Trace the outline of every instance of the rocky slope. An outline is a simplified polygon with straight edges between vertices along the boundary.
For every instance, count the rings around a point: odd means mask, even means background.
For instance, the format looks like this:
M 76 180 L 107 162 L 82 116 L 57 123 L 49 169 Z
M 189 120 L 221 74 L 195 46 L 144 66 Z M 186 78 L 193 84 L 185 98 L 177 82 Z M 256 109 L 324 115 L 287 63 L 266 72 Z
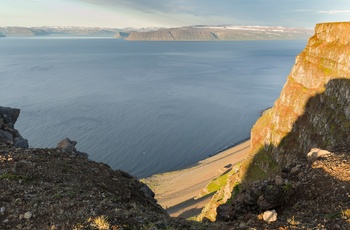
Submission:
M 316 220 L 316 213 L 309 213 L 317 207 L 318 216 L 326 218 L 334 214 L 338 219 L 343 210 L 350 210 L 349 197 L 349 162 L 350 112 L 350 23 L 326 23 L 316 25 L 314 36 L 310 38 L 306 47 L 296 58 L 296 62 L 279 97 L 272 108 L 265 111 L 253 127 L 251 131 L 251 157 L 240 165 L 240 169 L 229 177 L 225 186 L 215 195 L 210 204 L 206 206 L 199 219 L 208 218 L 215 221 L 217 215 L 216 208 L 221 204 L 227 203 L 218 208 L 219 215 L 217 219 L 237 219 L 250 213 L 258 214 L 269 209 L 281 209 L 285 214 L 280 218 L 291 218 L 291 215 L 299 213 L 301 220 L 306 212 Z M 307 153 L 313 148 L 332 150 L 334 156 L 342 156 L 329 162 L 325 159 L 321 164 L 330 166 L 320 170 L 311 163 L 306 163 Z M 280 191 L 291 185 L 295 191 L 291 194 L 281 198 L 277 191 L 275 196 L 269 197 L 269 192 L 257 191 L 264 190 Z M 323 189 L 325 193 L 336 194 L 340 191 L 338 198 L 330 195 L 327 199 L 317 192 L 316 187 Z M 301 169 L 292 169 L 298 165 L 303 169 L 299 177 L 293 177 L 294 172 Z M 349 219 L 341 224 L 339 228 L 347 229 L 349 225 Z M 283 179 L 280 185 L 274 183 L 276 175 Z M 299 203 L 309 204 L 311 207 L 299 206 L 305 210 L 296 208 Z M 266 205 L 266 199 L 275 200 L 275 204 Z M 332 170 L 337 169 L 338 176 L 332 174 Z M 328 228 L 332 228 L 334 221 L 327 224 Z M 251 183 L 257 183 L 256 187 L 250 187 Z M 247 205 L 252 208 L 249 210 L 244 210 Z M 340 188 L 345 188 L 348 190 L 336 190 Z M 324 197 L 316 202 L 319 196 Z M 312 227 L 317 228 L 317 224 Z
M 145 32 L 135 31 L 130 33 L 126 40 L 137 41 L 208 41 L 218 41 L 241 40 L 265 40 L 288 39 L 305 39 L 309 37 L 312 31 L 308 29 L 298 28 L 273 27 L 251 26 L 217 26 L 213 27 L 205 26 L 193 26 L 187 27 L 165 29 L 161 29 L 154 31 L 149 31 Z
M 279 174 L 268 179 L 255 181 L 248 184 L 243 184 L 236 187 L 232 196 L 226 204 L 220 205 L 217 209 L 217 221 L 232 221 L 237 228 L 242 227 L 257 227 L 260 229 L 350 229 L 350 153 L 347 149 L 335 148 L 330 152 L 318 149 L 313 149 L 309 155 L 311 156 L 307 162 L 304 157 L 296 160 L 294 164 L 283 168 Z M 316 152 L 327 153 L 321 156 L 316 156 Z
M 201 223 L 179 219 L 170 218 L 166 211 L 159 206 L 154 198 L 154 193 L 144 184 L 140 182 L 134 177 L 123 171 L 111 169 L 108 165 L 89 160 L 86 154 L 80 152 L 75 149 L 76 142 L 67 138 L 59 142 L 56 149 L 28 148 L 24 145 L 16 147 L 12 137 L 0 138 L 0 229 L 31 229 L 111 229 L 115 230 L 140 229 L 222 229 L 228 227 L 227 223 Z M 0 107 L 1 124 L 0 133 L 4 133 L 8 136 L 14 134 L 20 136 L 14 125 L 18 117 L 20 110 L 6 107 Z

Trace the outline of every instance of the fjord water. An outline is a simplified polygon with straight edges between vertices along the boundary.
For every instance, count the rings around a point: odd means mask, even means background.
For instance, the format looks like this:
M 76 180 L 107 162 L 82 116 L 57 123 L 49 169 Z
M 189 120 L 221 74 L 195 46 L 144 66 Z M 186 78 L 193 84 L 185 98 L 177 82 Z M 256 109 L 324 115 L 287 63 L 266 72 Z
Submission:
M 194 163 L 249 137 L 250 129 L 263 110 L 271 106 L 279 93 L 294 62 L 295 57 L 305 45 L 306 41 L 248 41 L 226 42 L 129 42 L 115 39 L 31 38 L 1 38 L 0 43 L 0 79 L 1 105 L 21 108 L 21 114 L 15 126 L 27 140 L 31 147 L 55 147 L 59 140 L 68 137 L 78 142 L 77 149 L 88 153 L 91 159 L 109 164 L 112 168 L 125 170 L 139 177 L 144 177 L 156 173 L 178 169 Z

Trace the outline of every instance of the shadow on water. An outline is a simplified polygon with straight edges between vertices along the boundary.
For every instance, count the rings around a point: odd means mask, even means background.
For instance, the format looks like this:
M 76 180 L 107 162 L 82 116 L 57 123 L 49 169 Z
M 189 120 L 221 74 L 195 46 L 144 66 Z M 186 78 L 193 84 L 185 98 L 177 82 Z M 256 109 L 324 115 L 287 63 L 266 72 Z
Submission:
M 350 79 L 335 79 L 329 81 L 325 86 L 325 91 L 310 98 L 306 104 L 303 114 L 297 118 L 290 132 L 284 136 L 277 146 L 263 146 L 245 166 L 242 187 L 242 192 L 228 203 L 218 208 L 218 213 L 231 212 L 227 217 L 232 220 L 249 212 L 258 214 L 264 211 L 259 204 L 258 197 L 251 196 L 252 202 L 251 206 L 238 201 L 247 190 L 259 180 L 261 181 L 272 175 L 281 174 L 283 178 L 294 179 L 293 183 L 302 184 L 294 190 L 274 207 L 270 206 L 268 210 L 276 209 L 281 219 L 287 221 L 287 215 L 291 215 L 307 226 L 320 222 L 327 228 L 335 228 L 339 226 L 343 229 L 350 229 L 349 223 L 342 214 L 344 210 L 350 211 L 350 171 L 349 167 L 350 143 Z M 322 159 L 308 166 L 306 155 L 313 148 L 326 149 L 338 156 L 337 160 L 344 159 L 339 162 L 330 162 L 333 158 Z M 306 174 L 292 175 L 291 169 L 298 164 L 302 165 L 300 171 Z M 313 221 L 305 214 L 305 210 L 311 210 Z M 327 168 L 329 164 L 340 166 L 335 169 Z M 339 170 L 340 174 L 330 173 L 334 170 Z M 238 205 L 247 206 L 238 210 Z M 217 219 L 224 219 L 220 213 Z M 271 127 L 271 132 L 278 132 Z M 317 164 L 323 166 L 317 168 Z M 262 191 L 265 187 L 259 187 Z M 277 125 L 269 123 L 270 126 Z M 343 167 L 347 170 L 342 171 Z

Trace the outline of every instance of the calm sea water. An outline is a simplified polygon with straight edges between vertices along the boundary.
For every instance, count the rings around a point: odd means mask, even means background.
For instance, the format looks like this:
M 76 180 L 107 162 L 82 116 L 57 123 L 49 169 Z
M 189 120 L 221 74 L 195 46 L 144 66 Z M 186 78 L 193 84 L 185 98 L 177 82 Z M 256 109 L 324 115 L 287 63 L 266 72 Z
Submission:
M 58 141 L 66 137 L 78 141 L 77 149 L 89 153 L 91 159 L 107 163 L 113 168 L 120 168 L 140 177 L 181 168 L 205 158 L 244 139 L 248 138 L 251 128 L 263 109 L 270 107 L 278 96 L 297 55 L 305 45 L 307 41 L 257 41 L 235 42 L 130 42 L 113 39 L 77 39 L 1 38 L 0 43 L 0 81 L 1 105 L 21 108 L 21 114 L 16 126 L 32 147 L 55 147 Z

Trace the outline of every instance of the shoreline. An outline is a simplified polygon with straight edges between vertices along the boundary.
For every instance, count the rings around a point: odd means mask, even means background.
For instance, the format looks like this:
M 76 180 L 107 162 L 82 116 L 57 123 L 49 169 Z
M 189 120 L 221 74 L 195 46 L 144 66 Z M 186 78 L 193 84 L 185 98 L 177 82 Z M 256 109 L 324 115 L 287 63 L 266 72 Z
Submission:
M 218 150 L 213 154 L 209 154 L 207 158 L 204 159 L 206 159 L 211 157 L 215 157 L 214 156 L 219 154 L 225 151 L 235 147 L 250 140 L 250 137 L 248 137 L 246 138 L 236 142 L 235 144 L 229 145 L 227 147 L 223 147 Z
M 221 175 L 231 167 L 247 158 L 250 148 L 250 141 L 248 139 L 226 149 L 187 167 L 176 171 L 167 172 L 160 174 L 156 174 L 141 180 L 145 183 L 156 193 L 155 197 L 160 205 L 173 217 L 181 217 L 186 218 L 197 215 L 200 213 L 205 204 L 206 204 L 213 194 L 197 199 L 196 198 L 199 194 L 206 186 L 210 181 Z

